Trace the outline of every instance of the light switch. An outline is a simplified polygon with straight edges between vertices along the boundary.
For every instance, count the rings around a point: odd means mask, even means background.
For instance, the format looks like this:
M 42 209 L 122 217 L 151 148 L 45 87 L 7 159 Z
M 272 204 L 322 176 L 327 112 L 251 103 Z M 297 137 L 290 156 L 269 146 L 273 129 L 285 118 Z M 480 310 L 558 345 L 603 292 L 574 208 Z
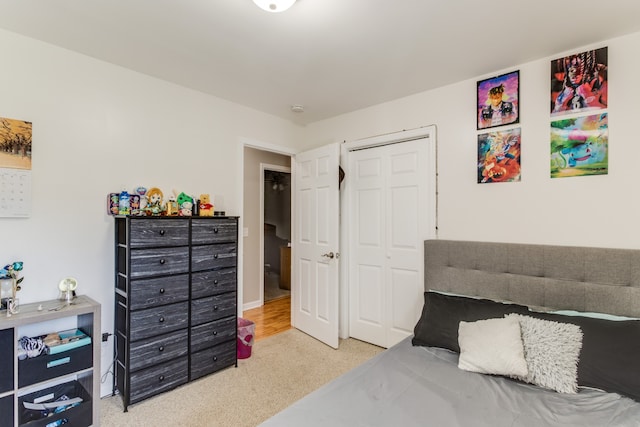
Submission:
M 243 227 L 243 237 L 248 237 L 249 235 L 249 228 L 247 227 Z

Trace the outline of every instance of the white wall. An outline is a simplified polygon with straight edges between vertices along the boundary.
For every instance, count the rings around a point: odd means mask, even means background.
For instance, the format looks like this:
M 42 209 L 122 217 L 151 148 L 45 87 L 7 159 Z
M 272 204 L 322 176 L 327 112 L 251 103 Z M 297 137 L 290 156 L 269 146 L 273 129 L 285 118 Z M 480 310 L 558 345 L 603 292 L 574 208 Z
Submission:
M 578 48 L 537 61 L 524 64 L 483 76 L 344 115 L 311 125 L 307 128 L 306 149 L 332 142 L 356 139 L 434 124 L 437 128 L 439 184 L 439 238 L 607 247 L 640 248 L 640 197 L 634 186 L 639 181 L 638 164 L 640 157 L 639 131 L 636 127 L 640 121 L 640 87 L 638 83 L 640 32 L 632 35 Z M 554 179 L 549 178 L 550 131 L 549 96 L 550 60 L 567 55 L 608 45 L 609 81 L 609 175 Z M 522 142 L 522 181 L 517 183 L 476 184 L 477 137 L 475 104 L 477 80 L 518 69 L 521 77 L 520 87 Z M 435 58 L 433 66 L 447 66 Z
M 0 44 L 3 48 L 3 62 L 0 73 L 0 116 L 33 122 L 32 214 L 28 219 L 0 218 L 0 264 L 24 260 L 24 281 L 19 296 L 21 304 L 57 298 L 57 284 L 63 277 L 74 276 L 79 280 L 79 293 L 86 294 L 102 303 L 102 330 L 113 332 L 114 248 L 113 219 L 106 214 L 106 194 L 125 187 L 131 191 L 135 186 L 159 187 L 167 194 L 173 189 L 195 195 L 211 193 L 217 209 L 223 209 L 230 215 L 240 215 L 242 207 L 242 140 L 257 140 L 291 147 L 301 129 L 286 121 L 231 103 L 1 30 Z M 112 359 L 111 338 L 108 345 L 103 345 L 102 370 L 106 371 Z M 101 387 L 103 395 L 111 392 L 111 376 Z

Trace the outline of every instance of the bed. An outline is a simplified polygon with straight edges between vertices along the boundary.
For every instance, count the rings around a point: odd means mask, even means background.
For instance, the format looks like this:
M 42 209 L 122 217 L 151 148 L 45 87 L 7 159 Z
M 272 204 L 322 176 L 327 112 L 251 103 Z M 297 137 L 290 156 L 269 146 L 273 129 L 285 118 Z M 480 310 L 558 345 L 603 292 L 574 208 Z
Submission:
M 441 240 L 427 240 L 425 245 L 425 298 L 423 311 L 413 335 L 307 396 L 265 422 L 260 426 L 471 426 L 475 427 L 528 426 L 640 426 L 640 288 L 640 250 Z

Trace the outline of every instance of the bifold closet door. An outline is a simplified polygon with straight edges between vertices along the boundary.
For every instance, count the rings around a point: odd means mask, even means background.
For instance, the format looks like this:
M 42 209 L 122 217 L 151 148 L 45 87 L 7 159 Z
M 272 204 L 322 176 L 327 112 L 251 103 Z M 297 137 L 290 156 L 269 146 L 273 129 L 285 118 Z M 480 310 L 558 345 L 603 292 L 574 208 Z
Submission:
M 384 347 L 390 347 L 412 333 L 422 307 L 424 284 L 423 242 L 428 222 L 427 199 L 428 166 L 426 141 L 422 139 L 349 152 L 349 185 L 350 220 L 348 229 L 349 235 L 349 300 L 350 336 Z

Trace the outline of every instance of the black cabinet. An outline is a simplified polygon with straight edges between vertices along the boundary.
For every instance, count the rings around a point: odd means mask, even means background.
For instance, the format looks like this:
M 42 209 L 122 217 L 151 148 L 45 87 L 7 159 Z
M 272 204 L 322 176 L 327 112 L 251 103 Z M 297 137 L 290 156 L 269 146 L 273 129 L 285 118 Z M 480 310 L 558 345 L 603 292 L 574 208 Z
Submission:
M 115 278 L 115 329 L 116 333 L 114 389 L 122 395 L 125 412 L 129 405 L 216 371 L 237 364 L 236 351 L 237 319 L 237 263 L 238 219 L 234 217 L 119 217 L 115 218 L 116 259 Z

